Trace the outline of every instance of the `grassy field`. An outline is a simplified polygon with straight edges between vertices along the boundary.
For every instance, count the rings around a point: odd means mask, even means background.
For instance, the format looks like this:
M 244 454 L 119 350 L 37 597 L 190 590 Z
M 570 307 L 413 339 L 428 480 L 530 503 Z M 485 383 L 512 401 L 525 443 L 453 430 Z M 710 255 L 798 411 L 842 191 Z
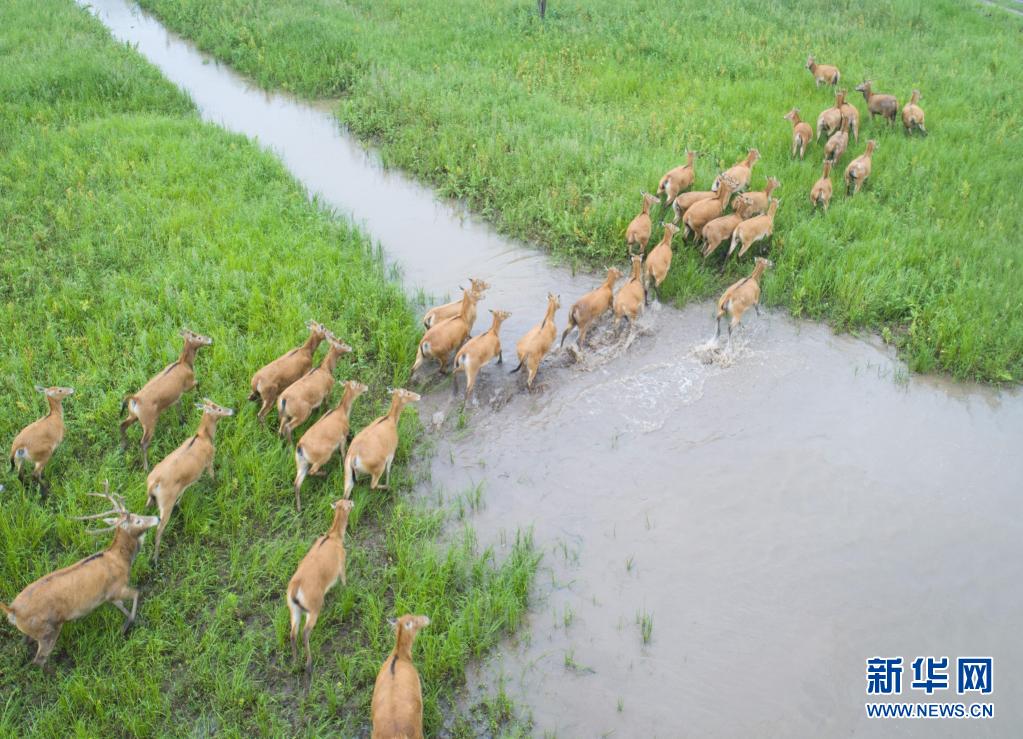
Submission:
M 373 680 L 394 639 L 385 619 L 409 611 L 428 614 L 433 622 L 416 643 L 415 656 L 424 681 L 427 728 L 436 731 L 468 660 L 483 652 L 520 620 L 537 559 L 528 536 L 516 537 L 499 563 L 445 516 L 403 503 L 413 479 L 408 457 L 419 428 L 414 410 L 403 418 L 395 492 L 371 494 L 359 485 L 348 537 L 348 586 L 333 591 L 313 637 L 317 672 L 306 695 L 289 656 L 284 588 L 310 543 L 330 525 L 329 502 L 341 496 L 340 474 L 306 484 L 302 515 L 294 512 L 292 453 L 256 421 L 253 405 L 244 403 L 254 369 L 304 338 L 306 318 L 322 320 L 355 349 L 336 374 L 365 381 L 372 389 L 355 406 L 353 426 L 359 428 L 387 407 L 386 386 L 405 382 L 417 336 L 415 316 L 366 238 L 313 205 L 276 159 L 242 138 L 200 122 L 190 102 L 129 48 L 115 43 L 89 13 L 64 0 L 13 0 L 0 5 L 0 285 L 4 341 L 0 353 L 1 438 L 4 444 L 46 408 L 32 384 L 74 385 L 78 392 L 65 403 L 68 435 L 49 466 L 53 492 L 47 502 L 5 473 L 0 498 L 0 601 L 9 602 L 30 581 L 105 547 L 70 517 L 97 511 L 98 502 L 85 496 L 107 478 L 137 512 L 146 498 L 135 427 L 127 454 L 117 450 L 120 401 L 178 355 L 182 325 L 213 336 L 216 342 L 196 360 L 201 393 L 240 412 L 219 424 L 216 485 L 204 479 L 186 493 L 166 532 L 159 568 L 151 565 L 152 537 L 134 566 L 133 582 L 142 592 L 139 621 L 127 638 L 120 636 L 121 615 L 110 605 L 64 628 L 49 674 L 27 665 L 29 652 L 7 620 L 0 622 L 0 736 L 361 734 L 366 730 Z M 189 435 L 198 423 L 197 392 L 162 417 L 150 456 L 157 461 Z M 454 732 L 473 733 L 467 721 L 455 721 Z
M 1020 51 L 1022 21 L 1004 12 L 954 0 L 896 0 L 885 2 L 752 0 L 742 3 L 551 0 L 545 23 L 539 20 L 532 0 L 293 0 L 140 0 L 172 26 L 261 83 L 310 96 L 343 96 L 339 115 L 357 134 L 378 143 L 386 160 L 431 182 L 445 194 L 463 199 L 510 233 L 541 242 L 566 259 L 596 263 L 624 256 L 623 229 L 640 207 L 639 190 L 651 188 L 688 148 L 700 151 L 697 186 L 705 190 L 716 173 L 756 145 L 764 157 L 754 172 L 755 188 L 772 174 L 783 182 L 772 255 L 778 267 L 766 282 L 766 300 L 787 306 L 795 315 L 827 319 L 840 329 L 872 328 L 900 346 L 912 369 L 992 381 L 1023 380 L 1023 261 L 1018 253 L 1023 211 L 1012 184 L 1023 180 L 1023 55 Z M 850 201 L 838 194 L 827 217 L 812 212 L 807 195 L 820 170 L 822 146 L 811 147 L 804 163 L 789 161 L 790 125 L 781 118 L 794 105 L 811 121 L 834 100 L 830 89 L 817 89 L 803 63 L 811 50 L 820 61 L 838 64 L 853 102 L 866 119 L 865 102 L 852 88 L 866 77 L 904 103 L 913 87 L 921 88 L 931 136 L 907 140 L 900 129 L 864 121 L 864 135 L 841 163 L 862 152 L 867 137 L 879 140 L 872 178 L 863 196 Z M 737 263 L 720 277 L 691 250 L 683 250 L 665 292 L 679 301 L 712 294 L 751 267 Z

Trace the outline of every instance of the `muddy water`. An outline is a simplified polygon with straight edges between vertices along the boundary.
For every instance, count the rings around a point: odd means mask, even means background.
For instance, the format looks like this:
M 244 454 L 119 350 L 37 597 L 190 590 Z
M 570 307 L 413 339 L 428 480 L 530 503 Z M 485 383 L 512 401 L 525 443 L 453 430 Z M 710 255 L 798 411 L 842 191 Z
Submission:
M 1023 496 L 1023 396 L 908 376 L 886 348 L 773 312 L 756 319 L 728 352 L 714 346 L 707 304 L 679 310 L 655 306 L 631 333 L 594 332 L 595 346 L 578 358 L 563 352 L 543 367 L 541 391 L 527 394 L 501 368 L 486 369 L 477 402 L 468 408 L 468 432 L 454 429 L 458 409 L 445 384 L 429 379 L 423 418 L 437 420 L 439 444 L 422 496 L 454 498 L 482 483 L 485 502 L 470 516 L 483 541 L 505 547 L 504 532 L 531 525 L 545 556 L 536 603 L 521 637 L 470 676 L 476 691 L 491 691 L 498 679 L 533 712 L 538 732 L 567 736 L 682 736 L 965 735 L 961 722 L 871 723 L 864 715 L 864 659 L 874 656 L 994 656 L 996 720 L 968 723 L 969 736 L 1023 734 L 1023 646 L 1016 630 L 1023 617 Z M 314 195 L 363 224 L 401 268 L 406 286 L 438 295 L 451 293 L 472 274 L 495 284 L 484 305 L 514 312 L 504 331 L 509 356 L 514 339 L 542 317 L 547 290 L 559 291 L 565 304 L 600 281 L 593 274 L 574 277 L 530 248 L 508 240 L 399 175 L 382 170 L 376 158 L 339 131 L 328 110 L 256 89 L 119 0 L 95 0 L 89 4 L 117 37 L 130 42 L 194 97 L 204 117 L 271 147 Z M 647 644 L 639 623 L 652 622 Z

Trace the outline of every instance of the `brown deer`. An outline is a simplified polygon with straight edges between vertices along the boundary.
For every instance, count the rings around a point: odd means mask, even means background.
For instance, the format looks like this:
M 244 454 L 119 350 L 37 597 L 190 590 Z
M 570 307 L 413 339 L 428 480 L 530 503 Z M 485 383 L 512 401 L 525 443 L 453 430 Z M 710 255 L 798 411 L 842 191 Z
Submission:
M 32 664 L 43 667 L 54 648 L 65 623 L 84 617 L 105 603 L 110 602 L 127 617 L 121 632 L 126 632 L 135 620 L 140 592 L 128 585 L 132 565 L 142 545 L 145 533 L 160 522 L 156 516 L 140 516 L 129 512 L 122 497 L 110 495 L 108 482 L 103 494 L 89 493 L 94 496 L 106 498 L 114 507 L 103 513 L 75 518 L 79 520 L 103 519 L 107 527 L 88 532 L 94 535 L 114 531 L 114 539 L 107 549 L 47 575 L 25 587 L 9 606 L 0 603 L 0 607 L 9 622 L 38 645 Z M 130 611 L 125 604 L 131 601 Z
M 155 466 L 147 478 L 147 506 L 157 505 L 159 512 L 159 525 L 156 535 L 153 559 L 154 563 L 158 562 L 162 534 L 177 503 L 186 489 L 196 482 L 204 472 L 208 472 L 211 480 L 215 480 L 214 463 L 215 448 L 214 440 L 217 423 L 221 418 L 233 415 L 233 410 L 220 406 L 205 398 L 202 403 L 195 404 L 203 413 L 197 432 Z
M 918 104 L 920 97 L 920 91 L 915 88 L 912 92 L 909 102 L 903 107 L 902 116 L 905 133 L 910 134 L 914 131 L 918 131 L 925 136 L 928 134 L 924 124 L 925 120 L 925 115 L 923 110 Z
M 645 275 L 648 287 L 652 288 L 655 295 L 659 300 L 659 288 L 665 279 L 672 263 L 673 254 L 671 246 L 673 237 L 679 230 L 678 226 L 669 223 L 664 225 L 664 233 L 661 240 L 650 252 L 645 263 Z
M 354 506 L 351 500 L 341 499 L 331 505 L 334 512 L 332 525 L 326 534 L 317 538 L 299 565 L 287 587 L 286 600 L 290 614 L 290 638 L 293 660 L 297 658 L 297 642 L 298 632 L 304 615 L 305 621 L 303 636 L 306 657 L 305 670 L 308 676 L 312 670 L 312 655 L 310 645 L 310 635 L 322 610 L 326 594 L 339 580 L 346 586 L 346 554 L 344 539 L 350 513 Z
M 427 329 L 438 323 L 458 315 L 462 304 L 462 298 L 431 309 L 424 315 L 423 324 Z M 492 285 L 480 279 L 470 278 L 470 289 L 475 295 L 476 301 L 482 300 L 486 292 Z M 475 303 L 470 315 L 470 332 L 475 320 Z
M 334 372 L 340 358 L 344 355 L 352 352 L 352 348 L 327 331 L 326 338 L 330 348 L 318 367 L 313 369 L 285 389 L 278 397 L 279 435 L 286 438 L 290 445 L 293 440 L 293 431 L 304 423 L 319 406 L 328 398 L 335 383 Z
M 464 372 L 466 377 L 465 399 L 468 400 L 475 385 L 476 379 L 483 366 L 496 358 L 499 365 L 503 363 L 503 358 L 499 333 L 502 324 L 512 313 L 500 311 L 490 311 L 492 315 L 492 324 L 489 330 L 468 340 L 457 353 L 454 362 L 453 374 L 460 371 Z M 452 377 L 452 387 L 453 393 L 457 393 L 457 386 L 456 377 Z
M 423 707 L 421 681 L 411 656 L 412 645 L 419 631 L 431 623 L 427 616 L 406 614 L 391 623 L 396 635 L 395 646 L 379 670 L 374 689 L 372 701 L 372 739 L 423 739 Z
M 616 283 L 624 274 L 614 266 L 608 269 L 606 278 L 602 285 L 581 297 L 572 307 L 569 312 L 569 323 L 562 335 L 560 345 L 563 346 L 566 338 L 573 328 L 578 328 L 579 334 L 576 345 L 581 349 L 587 333 L 594 322 L 602 316 L 612 307 L 613 289 Z
M 692 151 L 687 151 L 687 161 L 685 165 L 681 165 L 670 170 L 662 177 L 657 191 L 657 195 L 664 193 L 666 197 L 666 204 L 672 203 L 678 194 L 692 186 L 695 177 L 694 162 L 697 154 Z
M 614 297 L 613 307 L 614 317 L 614 329 L 618 330 L 620 320 L 624 317 L 629 320 L 630 326 L 635 324 L 645 304 L 646 295 L 642 273 L 642 254 L 632 254 L 632 268 L 629 280 L 623 286 Z
M 728 254 L 730 256 L 735 250 L 737 246 L 741 246 L 738 257 L 742 257 L 753 244 L 759 241 L 770 238 L 773 234 L 773 222 L 779 203 L 778 199 L 772 198 L 769 208 L 767 213 L 741 222 L 736 228 L 733 234 Z
M 627 245 L 631 251 L 635 246 L 645 250 L 651 234 L 652 226 L 650 215 L 650 210 L 653 205 L 659 204 L 659 199 L 651 194 L 643 192 L 643 204 L 641 213 L 634 218 L 627 227 L 626 234 Z
M 718 301 L 716 318 L 717 326 L 717 336 L 720 336 L 720 319 L 727 313 L 731 316 L 728 331 L 730 340 L 734 328 L 740 324 L 743 315 L 752 305 L 759 316 L 759 303 L 761 291 L 759 283 L 766 269 L 773 266 L 773 262 L 758 256 L 755 261 L 755 266 L 751 275 L 736 282 L 727 289 Z
M 314 353 L 329 332 L 320 323 L 311 320 L 305 323 L 310 332 L 306 342 L 264 366 L 254 374 L 251 380 L 251 393 L 248 399 L 252 401 L 261 401 L 262 405 L 257 415 L 261 423 L 265 421 L 265 417 L 275 405 L 280 393 L 310 371 Z
M 850 194 L 848 190 L 853 189 L 852 194 L 857 194 L 871 173 L 872 169 L 872 157 L 873 153 L 877 147 L 877 142 L 872 139 L 868 141 L 865 152 L 854 160 L 847 166 L 844 176 L 847 195 Z
M 800 112 L 798 108 L 792 108 L 783 118 L 792 122 L 793 128 L 793 133 L 791 153 L 793 157 L 798 153 L 801 160 L 804 158 L 806 145 L 813 139 L 813 131 L 809 124 L 801 120 L 800 116 Z
M 516 349 L 519 360 L 519 364 L 511 373 L 518 372 L 524 365 L 527 369 L 527 388 L 531 389 L 540 364 L 543 359 L 549 351 L 557 335 L 554 319 L 556 312 L 560 306 L 560 296 L 549 293 L 547 297 L 548 302 L 543 321 L 529 330 L 518 342 Z
M 413 376 L 427 358 L 438 361 L 440 373 L 446 374 L 448 361 L 452 354 L 456 352 L 468 338 L 475 320 L 477 297 L 476 293 L 470 290 L 464 291 L 459 314 L 453 317 L 432 325 L 425 333 L 418 346 L 415 360 L 409 376 Z
M 871 88 L 873 82 L 869 81 L 865 81 L 859 85 L 855 89 L 863 94 L 872 120 L 877 115 L 882 115 L 890 124 L 894 124 L 898 110 L 898 104 L 895 96 L 888 94 L 874 93 Z
M 350 429 L 350 412 L 355 400 L 369 389 L 365 384 L 351 380 L 344 382 L 344 392 L 342 398 L 335 408 L 327 412 L 310 427 L 300 439 L 295 451 L 296 473 L 294 488 L 297 512 L 301 512 L 301 504 L 300 489 L 307 475 L 319 476 L 325 474 L 323 468 L 337 451 L 344 458 L 346 442 Z
M 387 414 L 375 420 L 356 435 L 349 446 L 344 463 L 345 478 L 344 489 L 344 498 L 350 498 L 358 474 L 370 475 L 371 480 L 370 489 L 388 489 L 390 471 L 398 444 L 398 421 L 405 406 L 412 402 L 417 402 L 422 398 L 419 394 L 400 388 L 392 391 L 391 405 Z M 379 479 L 386 474 L 385 485 L 379 486 Z
M 811 53 L 807 58 L 806 67 L 814 77 L 818 89 L 823 84 L 828 84 L 834 86 L 838 84 L 840 80 L 840 71 L 834 65 L 818 64 Z
M 184 340 L 184 345 L 178 360 L 168 366 L 158 375 L 153 378 L 136 394 L 126 397 L 122 405 L 122 413 L 127 407 L 128 415 L 120 425 L 121 447 L 125 447 L 127 443 L 126 430 L 138 420 L 143 431 L 140 443 L 144 470 L 149 471 L 148 450 L 160 414 L 169 407 L 178 402 L 183 394 L 195 388 L 194 362 L 198 350 L 213 343 L 212 339 L 185 329 L 180 333 Z
M 64 438 L 65 430 L 62 401 L 74 393 L 74 389 L 70 387 L 47 387 L 35 386 L 35 390 L 45 395 L 49 406 L 49 411 L 47 415 L 31 423 L 19 432 L 12 443 L 10 455 L 10 467 L 12 471 L 16 469 L 20 481 L 25 484 L 23 465 L 26 461 L 33 463 L 32 477 L 39 483 L 41 496 L 45 498 L 51 489 L 42 474 L 49 460 Z

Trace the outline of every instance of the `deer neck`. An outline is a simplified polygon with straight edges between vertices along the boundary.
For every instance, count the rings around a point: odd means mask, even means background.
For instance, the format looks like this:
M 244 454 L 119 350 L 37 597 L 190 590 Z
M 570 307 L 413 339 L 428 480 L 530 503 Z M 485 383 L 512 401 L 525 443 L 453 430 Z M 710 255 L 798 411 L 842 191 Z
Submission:
M 413 638 L 400 624 L 397 630 L 396 644 L 391 656 L 395 658 L 404 659 L 410 662 L 412 661 L 411 653 Z
M 750 279 L 758 284 L 765 270 L 765 265 L 758 263 L 755 267 Z
M 328 375 L 332 375 L 343 352 L 332 346 L 320 365 L 320 369 L 324 370 Z
M 341 400 L 337 406 L 337 410 L 344 414 L 346 418 L 350 415 L 351 409 L 357 396 L 354 390 L 350 387 L 346 387 Z
M 327 534 L 328 537 L 335 538 L 343 542 L 349 516 L 349 512 L 340 506 L 336 509 L 332 524 Z
M 488 332 L 495 336 L 499 334 L 500 327 L 504 319 L 499 317 L 495 315 L 492 320 L 492 324 Z
M 107 551 L 123 561 L 130 567 L 138 553 L 140 547 L 138 539 L 127 532 L 119 526 L 115 531 L 114 538 Z
M 548 299 L 547 304 L 547 309 L 543 313 L 543 319 L 540 323 L 540 327 L 541 329 L 554 318 L 554 311 L 558 309 L 554 307 L 554 301 Z
M 219 417 L 209 413 L 204 413 L 195 436 L 203 438 L 212 443 L 215 437 L 216 427 Z
M 48 403 L 49 411 L 48 416 L 55 416 L 63 420 L 63 416 L 62 399 L 52 397 L 47 395 L 46 398 Z
M 468 290 L 464 294 L 459 313 L 460 317 L 466 320 L 470 314 L 475 303 L 475 299 Z
M 309 336 L 301 347 L 301 351 L 310 355 L 314 354 L 320 343 L 324 340 L 322 335 L 317 332 L 311 332 Z
M 642 215 L 646 215 L 649 216 L 650 209 L 651 207 L 651 203 L 645 199 L 644 200 L 642 211 Z
M 400 397 L 396 395 L 392 399 L 390 407 L 386 417 L 396 426 L 404 405 Z
M 189 367 L 193 367 L 195 358 L 199 345 L 186 341 L 179 357 L 179 363 L 185 364 Z

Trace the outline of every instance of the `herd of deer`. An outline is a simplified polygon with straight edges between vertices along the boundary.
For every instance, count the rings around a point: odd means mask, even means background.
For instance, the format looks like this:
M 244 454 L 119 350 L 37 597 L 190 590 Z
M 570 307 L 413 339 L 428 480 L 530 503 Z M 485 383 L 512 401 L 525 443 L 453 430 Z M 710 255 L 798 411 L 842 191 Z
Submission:
M 162 534 L 184 492 L 206 472 L 214 479 L 215 434 L 218 421 L 234 412 L 207 399 L 195 405 L 203 412 L 196 432 L 149 471 L 148 449 L 160 415 L 196 387 L 195 360 L 199 349 L 212 343 L 212 339 L 184 329 L 181 356 L 122 402 L 127 414 L 119 429 L 123 449 L 128 428 L 138 421 L 141 427 L 141 463 L 147 472 L 147 505 L 158 508 L 158 516 L 132 514 L 122 496 L 111 493 L 107 483 L 104 493 L 89 493 L 108 500 L 112 509 L 75 520 L 102 520 L 105 525 L 89 533 L 115 532 L 108 549 L 49 574 L 25 587 L 9 605 L 0 605 L 9 622 L 37 644 L 33 664 L 45 666 L 65 623 L 83 617 L 108 601 L 125 614 L 124 632 L 135 622 L 139 593 L 129 585 L 131 567 L 147 532 L 156 527 L 153 561 L 158 564 Z M 329 531 L 315 541 L 287 586 L 286 600 L 291 616 L 291 645 L 297 659 L 297 636 L 303 620 L 307 675 L 311 672 L 312 658 L 309 641 L 327 593 L 338 581 L 346 582 L 344 537 L 352 504 L 350 498 L 357 475 L 369 475 L 371 489 L 386 489 L 398 441 L 397 423 L 403 407 L 421 397 L 405 389 L 392 389 L 390 410 L 355 434 L 348 446 L 350 412 L 355 399 L 368 390 L 365 384 L 348 380 L 340 402 L 312 424 L 295 445 L 296 474 L 294 488 L 297 510 L 301 510 L 300 490 L 307 475 L 318 475 L 335 454 L 344 458 L 344 497 L 331 505 L 335 515 Z M 258 370 L 252 378 L 250 399 L 261 403 L 257 415 L 261 422 L 275 406 L 279 417 L 278 435 L 287 439 L 327 400 L 335 383 L 334 370 L 341 356 L 353 351 L 318 322 L 308 321 L 309 336 L 304 343 Z M 414 736 L 422 721 L 421 685 L 411 658 L 411 644 L 419 630 L 430 622 L 425 616 L 406 615 L 392 623 L 396 637 L 394 649 L 380 670 L 373 698 L 374 736 Z M 64 437 L 63 400 L 75 392 L 69 387 L 37 388 L 49 402 L 49 413 L 17 433 L 10 451 L 10 466 L 26 484 L 27 463 L 44 499 L 50 490 L 43 469 Z M 318 366 L 313 366 L 314 353 L 324 340 L 330 347 Z
M 121 404 L 127 415 L 120 426 L 122 449 L 126 444 L 126 430 L 137 421 L 141 427 L 141 462 L 147 473 L 147 506 L 157 506 L 158 516 L 142 516 L 130 512 L 123 498 L 109 491 L 89 494 L 108 500 L 112 509 L 75 520 L 102 520 L 105 526 L 89 533 L 115 532 L 107 549 L 31 583 L 8 605 L 0 605 L 9 622 L 38 644 L 33 664 L 44 666 L 66 622 L 82 617 L 109 601 L 125 614 L 124 632 L 135 622 L 139 593 L 129 586 L 131 566 L 149 529 L 157 528 L 153 558 L 157 564 L 163 532 L 181 495 L 207 471 L 213 479 L 216 423 L 234 412 L 207 399 L 195 405 L 203 412 L 196 432 L 149 471 L 148 450 L 159 416 L 197 386 L 193 365 L 198 351 L 213 340 L 184 329 L 182 354 Z M 672 240 L 682 225 L 706 258 L 730 238 L 726 260 L 738 247 L 738 258 L 758 242 L 770 238 L 779 201 L 770 195 L 781 184 L 771 176 L 762 192 L 746 192 L 760 152 L 751 148 L 745 158 L 715 178 L 710 190 L 693 192 L 695 152 L 661 178 L 656 196 L 643 192 L 643 208 L 625 230 L 632 270 L 622 289 L 613 289 L 624 273 L 611 266 L 602 284 L 572 304 L 560 346 L 575 328 L 580 348 L 594 323 L 611 310 L 616 331 L 623 317 L 633 324 L 666 277 L 672 261 Z M 286 587 L 286 603 L 291 615 L 290 641 L 296 659 L 299 628 L 303 630 L 306 675 L 312 671 L 310 639 L 328 591 L 339 581 L 346 583 L 344 535 L 353 504 L 350 499 L 357 475 L 370 476 L 370 489 L 387 489 L 398 440 L 398 421 L 405 405 L 421 400 L 418 394 L 402 388 L 392 390 L 389 410 L 349 439 L 351 407 L 368 386 L 348 379 L 339 402 L 316 420 L 295 444 L 295 506 L 301 512 L 301 486 L 308 475 L 320 476 L 335 454 L 343 458 L 344 496 L 333 504 L 332 527 L 315 541 Z M 272 409 L 278 412 L 278 434 L 291 443 L 294 433 L 330 396 L 339 359 L 353 350 L 316 321 L 308 321 L 308 340 L 253 374 L 249 399 L 260 403 L 257 415 L 262 424 Z M 490 284 L 474 278 L 459 300 L 433 308 L 423 317 L 426 331 L 418 346 L 412 374 L 429 358 L 437 362 L 443 374 L 453 354 L 453 372 L 464 372 L 468 399 L 482 367 L 494 359 L 503 362 L 499 331 L 509 312 L 493 310 L 490 330 L 470 339 L 478 304 Z M 392 622 L 396 645 L 379 670 L 372 703 L 373 736 L 422 736 L 422 688 L 410 648 L 419 630 L 430 623 L 426 616 L 406 615 Z M 11 444 L 10 465 L 25 485 L 27 462 L 44 498 L 50 490 L 43 469 L 64 438 L 63 401 L 74 393 L 73 387 L 37 387 L 49 404 L 49 414 L 25 427 Z M 818 139 L 826 134 L 824 174 L 811 190 L 811 203 L 827 210 L 831 197 L 830 168 L 846 151 L 850 133 L 858 143 L 859 114 L 839 89 L 834 106 L 817 117 Z M 549 293 L 544 318 L 517 342 L 517 370 L 527 368 L 526 386 L 532 389 L 539 366 L 557 339 L 555 317 L 561 298 Z M 729 336 L 751 306 L 759 313 L 760 281 L 771 261 L 757 256 L 752 274 L 728 287 L 717 303 L 717 323 L 729 314 Z M 864 152 L 845 168 L 847 192 L 857 193 L 871 173 L 872 139 Z M 664 226 L 663 237 L 643 259 L 653 229 L 650 211 L 663 192 L 676 217 Z M 864 94 L 870 113 L 894 121 L 897 105 L 895 97 L 873 93 L 869 81 L 855 88 Z M 795 108 L 784 117 L 793 123 L 792 155 L 802 159 L 814 133 Z M 917 90 L 901 113 L 906 131 L 926 133 Z M 811 55 L 806 64 L 818 84 L 837 86 L 841 75 L 836 67 L 818 64 Z M 313 366 L 314 353 L 325 340 L 330 347 L 317 367 Z

